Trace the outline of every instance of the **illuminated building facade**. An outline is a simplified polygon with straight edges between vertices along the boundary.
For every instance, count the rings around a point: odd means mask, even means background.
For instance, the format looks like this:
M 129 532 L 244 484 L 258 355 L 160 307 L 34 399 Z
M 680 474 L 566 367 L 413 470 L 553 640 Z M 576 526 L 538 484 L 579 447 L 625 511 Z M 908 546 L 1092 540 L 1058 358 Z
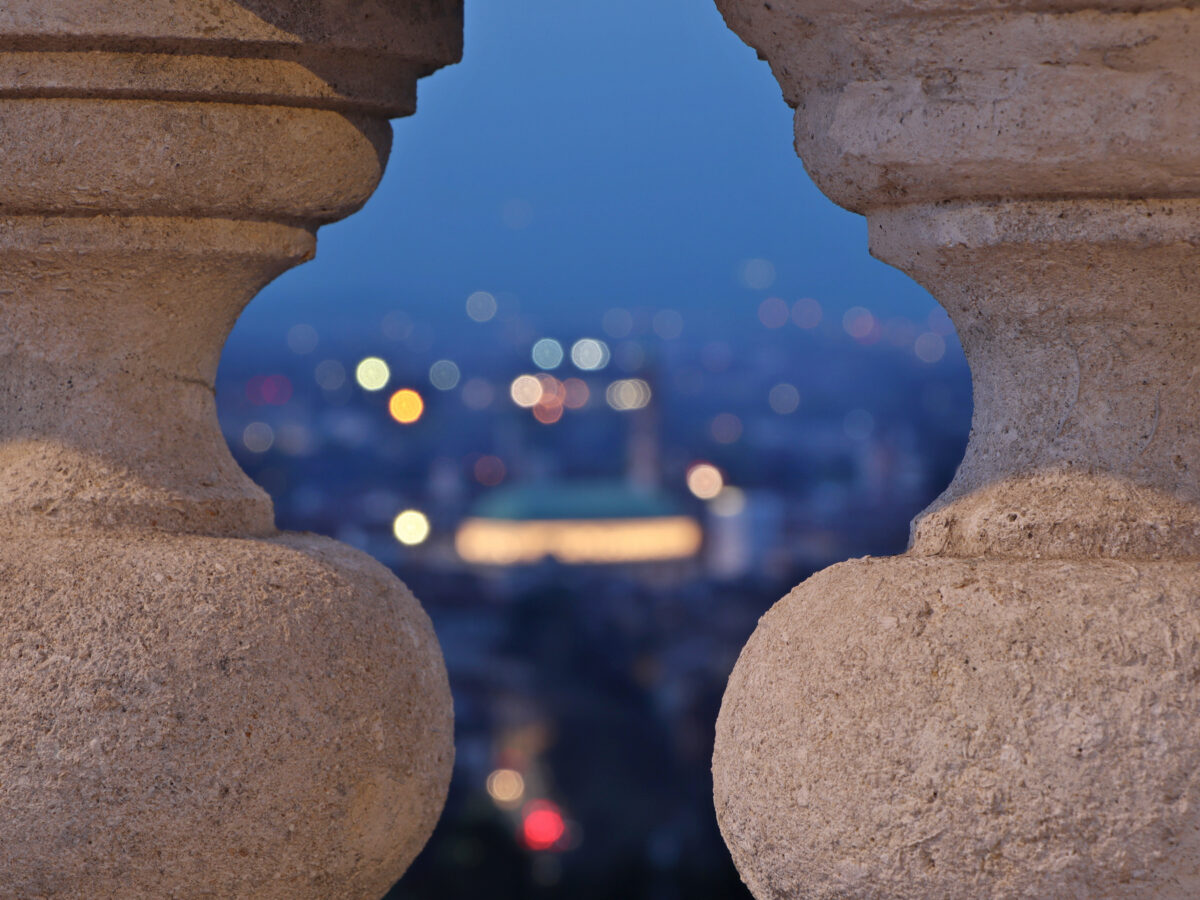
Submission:
M 700 552 L 704 536 L 699 521 L 678 511 L 664 496 L 635 490 L 620 481 L 609 484 L 554 484 L 501 488 L 485 497 L 458 529 L 455 544 L 460 557 L 469 564 L 498 566 L 527 565 L 551 559 L 567 565 L 599 565 L 665 562 L 691 559 Z

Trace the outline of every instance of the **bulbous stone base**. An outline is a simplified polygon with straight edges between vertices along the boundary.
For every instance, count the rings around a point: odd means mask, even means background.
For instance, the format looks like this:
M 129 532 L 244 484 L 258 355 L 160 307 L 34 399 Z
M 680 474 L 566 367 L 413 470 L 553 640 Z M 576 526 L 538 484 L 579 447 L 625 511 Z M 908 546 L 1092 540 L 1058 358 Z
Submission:
M 897 558 L 856 560 L 836 566 L 806 581 L 764 616 L 730 679 L 717 727 L 714 774 L 717 811 L 724 837 L 747 884 L 758 898 L 1124 898 L 1186 900 L 1200 896 L 1200 610 L 1200 566 L 1193 562 Z
M 444 800 L 453 758 L 451 701 L 441 654 L 429 620 L 409 591 L 376 561 L 332 541 L 306 534 L 249 540 L 156 534 L 109 536 L 99 533 L 66 538 L 6 539 L 0 548 L 0 896 L 7 898 L 212 898 L 377 900 L 403 872 L 431 833 Z

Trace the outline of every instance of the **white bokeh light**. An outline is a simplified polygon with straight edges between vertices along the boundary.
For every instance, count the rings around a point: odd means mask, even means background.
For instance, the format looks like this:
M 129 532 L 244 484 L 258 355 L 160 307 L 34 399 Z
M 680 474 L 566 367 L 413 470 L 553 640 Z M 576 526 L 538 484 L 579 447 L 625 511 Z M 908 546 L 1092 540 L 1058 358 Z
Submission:
M 439 360 L 432 365 L 429 372 L 430 383 L 437 389 L 443 391 L 449 391 L 457 386 L 461 377 L 459 367 L 452 360 Z
M 562 364 L 565 355 L 562 345 L 556 340 L 549 338 L 543 338 L 535 343 L 532 350 L 532 359 L 535 365 L 544 370 L 552 370 Z
M 466 300 L 466 310 L 469 317 L 473 320 L 480 323 L 489 321 L 496 315 L 498 307 L 496 299 L 491 293 L 484 291 L 478 291 L 471 294 Z
M 611 354 L 606 343 L 596 339 L 587 338 L 577 341 L 573 346 L 571 352 L 572 361 L 579 369 L 587 371 L 596 371 L 604 368 L 611 358 Z

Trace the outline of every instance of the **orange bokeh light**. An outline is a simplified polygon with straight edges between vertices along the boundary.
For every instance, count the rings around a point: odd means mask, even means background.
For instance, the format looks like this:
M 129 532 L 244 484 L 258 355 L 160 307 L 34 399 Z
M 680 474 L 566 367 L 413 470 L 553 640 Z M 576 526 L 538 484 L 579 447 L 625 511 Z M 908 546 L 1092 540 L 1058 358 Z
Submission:
M 419 393 L 411 389 L 402 389 L 393 394 L 389 402 L 389 412 L 393 419 L 400 424 L 408 425 L 417 422 L 422 416 L 424 409 L 424 402 Z
M 566 391 L 562 382 L 552 376 L 542 374 L 539 378 L 542 389 L 542 393 L 538 403 L 543 406 L 550 407 L 562 407 L 566 396 Z
M 548 405 L 541 403 L 534 407 L 533 412 L 534 416 L 540 423 L 548 425 L 557 423 L 562 419 L 564 409 L 560 400 L 556 405 Z

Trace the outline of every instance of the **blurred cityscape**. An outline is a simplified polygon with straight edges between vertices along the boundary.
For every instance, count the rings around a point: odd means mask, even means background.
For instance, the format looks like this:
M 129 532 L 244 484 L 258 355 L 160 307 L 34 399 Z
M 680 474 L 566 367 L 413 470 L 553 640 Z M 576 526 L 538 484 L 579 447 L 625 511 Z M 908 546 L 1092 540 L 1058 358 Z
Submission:
M 710 764 L 713 728 L 726 679 L 759 616 L 808 574 L 844 558 L 902 552 L 910 519 L 944 488 L 961 457 L 970 421 L 970 379 L 953 327 L 933 303 L 927 317 L 882 316 L 866 307 L 771 295 L 772 263 L 752 258 L 741 265 L 742 286 L 755 298 L 713 311 L 642 307 L 597 309 L 591 329 L 544 335 L 512 295 L 482 291 L 446 300 L 442 316 L 425 322 L 397 303 L 374 323 L 280 321 L 277 334 L 230 340 L 217 384 L 222 428 L 239 463 L 273 496 L 280 528 L 325 533 L 363 549 L 393 569 L 421 598 L 440 637 L 455 699 L 457 762 L 446 812 L 432 840 L 391 899 L 622 898 L 656 900 L 747 897 L 721 843 L 712 810 Z

